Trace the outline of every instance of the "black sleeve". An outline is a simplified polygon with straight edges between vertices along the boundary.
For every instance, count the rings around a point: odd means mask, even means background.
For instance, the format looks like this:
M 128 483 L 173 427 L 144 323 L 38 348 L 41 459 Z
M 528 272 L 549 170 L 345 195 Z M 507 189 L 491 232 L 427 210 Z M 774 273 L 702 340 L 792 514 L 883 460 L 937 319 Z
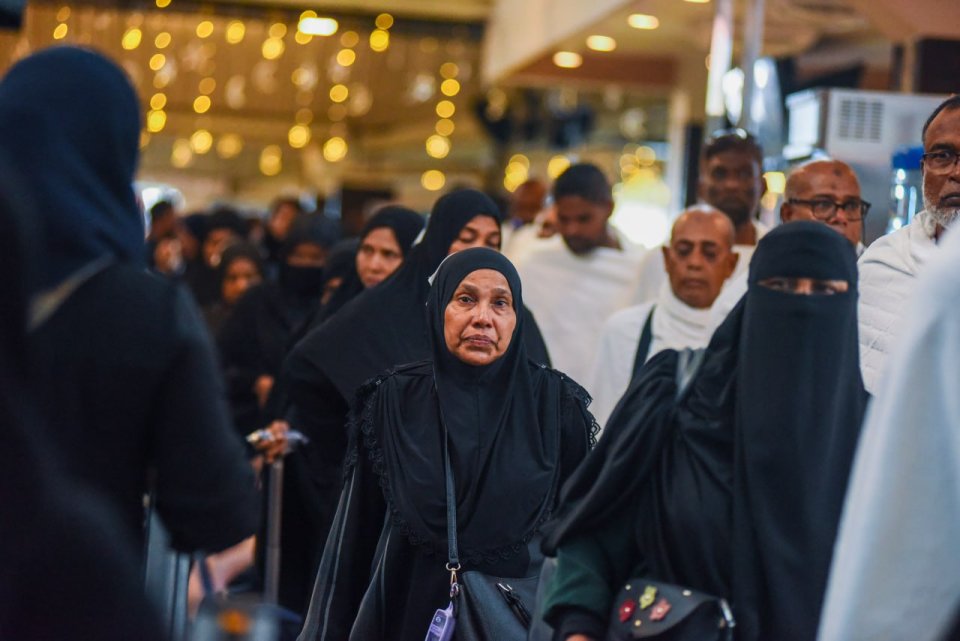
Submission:
M 565 380 L 563 387 L 562 409 L 561 460 L 560 482 L 564 483 L 585 458 L 596 442 L 596 436 L 599 432 L 599 427 L 594 418 L 587 408 L 589 401 L 589 394 L 579 385 L 569 380 Z
M 353 623 L 370 580 L 373 561 L 385 520 L 386 507 L 376 474 L 373 470 L 365 451 L 361 449 L 355 453 L 356 464 L 351 467 L 346 484 L 343 488 L 318 571 L 312 598 L 299 641 L 335 641 L 349 638 Z
M 255 532 L 258 524 L 259 503 L 252 470 L 247 463 L 239 440 L 232 429 L 222 384 L 211 345 L 196 308 L 185 292 L 178 288 L 174 300 L 173 328 L 176 335 L 171 361 L 159 390 L 152 433 L 152 448 L 157 509 L 170 533 L 173 546 L 180 550 L 218 551 L 237 543 Z
M 257 335 L 257 320 L 261 288 L 257 287 L 247 292 L 238 302 L 234 310 L 224 322 L 216 338 L 219 353 L 231 406 L 257 404 L 253 390 L 254 383 L 260 375 L 269 373 L 261 357 Z

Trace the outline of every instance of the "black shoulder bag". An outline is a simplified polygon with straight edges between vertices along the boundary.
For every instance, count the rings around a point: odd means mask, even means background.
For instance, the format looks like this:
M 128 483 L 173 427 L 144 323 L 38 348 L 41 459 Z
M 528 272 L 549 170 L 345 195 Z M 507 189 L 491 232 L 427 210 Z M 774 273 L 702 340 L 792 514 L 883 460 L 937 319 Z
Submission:
M 446 570 L 450 572 L 451 602 L 447 609 L 437 611 L 428 630 L 426 641 L 450 641 L 456 626 L 456 641 L 525 641 L 531 621 L 540 569 L 530 577 L 518 578 L 494 577 L 475 570 L 461 572 L 458 548 L 455 484 L 449 456 L 449 443 L 444 425 L 444 457 L 445 461 L 448 556 Z
M 732 641 L 735 622 L 732 612 L 726 600 L 686 588 L 640 577 L 629 579 L 616 595 L 608 623 L 606 641 L 625 641 L 633 639 L 646 639 L 666 641 Z M 676 401 L 681 399 L 702 363 L 705 350 L 686 350 L 679 351 L 676 375 L 677 390 Z

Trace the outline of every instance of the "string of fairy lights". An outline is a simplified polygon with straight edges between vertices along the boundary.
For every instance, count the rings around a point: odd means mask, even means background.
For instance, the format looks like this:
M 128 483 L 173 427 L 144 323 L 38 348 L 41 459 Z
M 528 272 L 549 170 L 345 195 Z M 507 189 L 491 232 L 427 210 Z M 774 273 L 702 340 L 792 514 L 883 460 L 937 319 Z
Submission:
M 224 161 L 238 158 L 244 150 L 257 152 L 258 170 L 267 178 L 282 174 L 287 155 L 316 145 L 326 163 L 338 163 L 350 157 L 350 119 L 367 115 L 377 99 L 376 88 L 355 76 L 358 59 L 383 54 L 391 48 L 395 18 L 387 12 L 376 16 L 370 25 L 358 24 L 359 28 L 343 29 L 337 19 L 307 9 L 297 19 L 237 18 L 200 14 L 176 14 L 179 21 L 194 20 L 190 36 L 178 43 L 184 31 L 155 18 L 157 13 L 170 16 L 172 0 L 155 0 L 156 10 L 132 12 L 124 16 L 118 58 L 145 95 L 145 109 L 141 148 L 147 148 L 157 135 L 174 136 L 168 163 L 177 170 L 191 167 L 199 157 L 213 152 Z M 426 190 L 442 190 L 446 180 L 442 162 L 452 151 L 458 98 L 472 66 L 454 37 L 441 52 L 441 41 L 429 35 L 416 42 L 420 52 L 438 60 L 427 70 L 418 72 L 410 84 L 408 103 L 433 103 L 436 121 L 423 146 L 428 163 L 436 165 L 422 173 L 420 182 Z M 316 40 L 336 43 L 335 52 L 324 62 L 321 56 L 304 55 L 288 79 L 296 92 L 284 141 L 256 141 L 241 131 L 226 131 L 213 125 L 217 115 L 235 115 L 248 106 L 252 92 L 273 96 L 281 85 L 278 62 L 294 47 L 306 47 Z M 92 38 L 73 23 L 77 13 L 96 9 L 63 5 L 55 10 L 52 40 L 89 42 Z M 244 73 L 215 77 L 218 61 L 236 54 L 234 49 L 259 37 L 259 60 Z M 172 110 L 171 90 L 176 87 L 179 92 L 197 75 L 196 85 L 190 85 L 193 126 L 189 133 L 173 132 L 170 123 L 177 115 Z M 22 46 L 16 57 L 27 54 Z M 95 42 L 109 50 L 109 43 Z

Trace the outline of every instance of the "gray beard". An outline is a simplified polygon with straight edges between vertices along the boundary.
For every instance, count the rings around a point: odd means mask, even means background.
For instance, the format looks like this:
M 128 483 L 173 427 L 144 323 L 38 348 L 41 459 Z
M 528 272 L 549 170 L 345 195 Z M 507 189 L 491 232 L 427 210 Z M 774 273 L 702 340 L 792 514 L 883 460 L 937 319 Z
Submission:
M 960 216 L 960 208 L 942 208 L 927 205 L 924 209 L 938 225 L 945 229 L 949 228 Z

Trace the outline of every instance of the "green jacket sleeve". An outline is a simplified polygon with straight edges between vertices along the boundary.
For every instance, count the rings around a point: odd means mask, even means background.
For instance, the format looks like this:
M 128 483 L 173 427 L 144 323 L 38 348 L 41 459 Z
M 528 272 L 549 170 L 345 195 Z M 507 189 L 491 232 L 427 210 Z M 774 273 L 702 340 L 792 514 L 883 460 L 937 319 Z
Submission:
M 544 601 L 544 619 L 553 626 L 565 611 L 576 610 L 587 611 L 606 621 L 614 598 L 621 585 L 629 578 L 639 571 L 641 558 L 637 548 L 634 528 L 636 515 L 634 510 L 625 512 L 596 530 L 574 538 L 559 547 L 557 553 L 557 566 Z

